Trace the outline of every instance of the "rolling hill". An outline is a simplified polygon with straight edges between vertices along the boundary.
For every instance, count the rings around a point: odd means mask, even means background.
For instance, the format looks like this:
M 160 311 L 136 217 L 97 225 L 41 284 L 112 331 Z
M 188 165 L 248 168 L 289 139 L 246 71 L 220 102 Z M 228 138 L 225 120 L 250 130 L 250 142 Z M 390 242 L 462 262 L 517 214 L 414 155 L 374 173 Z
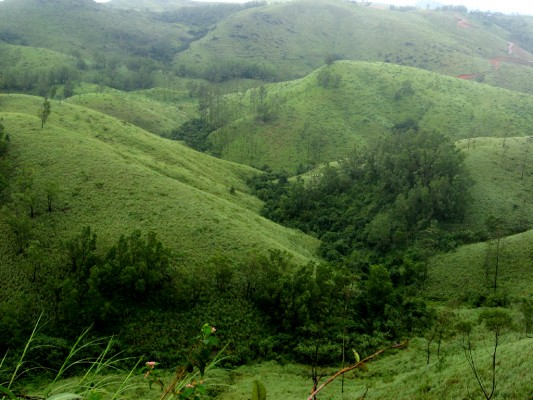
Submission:
M 48 234 L 54 248 L 62 241 L 78 234 L 84 226 L 90 226 L 97 232 L 104 248 L 122 235 L 137 229 L 156 232 L 165 245 L 183 256 L 191 264 L 204 262 L 217 254 L 240 260 L 248 254 L 274 248 L 287 251 L 303 262 L 313 257 L 316 240 L 277 225 L 259 216 L 260 201 L 248 194 L 244 179 L 254 173 L 252 169 L 207 156 L 189 149 L 178 143 L 160 138 L 130 124 L 86 108 L 65 103 L 52 102 L 52 114 L 48 123 L 41 129 L 36 113 L 41 101 L 34 97 L 18 95 L 0 95 L 0 115 L 11 136 L 10 158 L 16 175 L 29 168 L 34 171 L 35 191 L 38 195 L 34 228 Z M 45 188 L 52 183 L 58 186 L 57 212 L 47 214 L 44 196 Z M 2 241 L 2 254 L 14 254 L 10 242 Z M 2 231 L 9 237 L 8 228 L 2 224 Z
M 105 93 L 87 93 L 70 97 L 67 101 L 72 104 L 80 105 L 110 115 L 161 136 L 167 136 L 180 125 L 196 114 L 195 108 L 190 99 L 183 99 L 179 92 L 170 92 L 163 89 L 137 92 L 126 92 L 108 89 Z M 160 98 L 166 96 L 173 100 L 162 101 L 149 94 L 155 92 L 161 92 Z
M 199 69 L 214 63 L 230 63 L 237 61 L 242 64 L 258 64 L 276 70 L 272 78 L 301 76 L 324 64 L 326 57 L 366 61 L 382 61 L 420 68 L 454 76 L 469 73 L 491 72 L 489 60 L 494 57 L 507 55 L 507 42 L 511 34 L 502 28 L 486 29 L 484 24 L 473 17 L 452 13 L 421 10 L 414 12 L 401 12 L 374 8 L 348 2 L 321 0 L 317 1 L 297 1 L 248 10 L 231 16 L 219 24 L 203 38 L 191 44 L 190 48 L 176 56 L 176 63 Z M 533 61 L 532 55 L 526 52 L 521 57 Z M 497 81 L 497 85 L 502 86 L 504 82 Z M 531 72 L 529 66 L 526 71 Z
M 531 340 L 523 337 L 527 316 L 517 309 L 532 298 L 533 188 L 533 56 L 531 19 L 423 10 L 404 12 L 335 0 L 269 1 L 210 15 L 215 5 L 192 5 L 188 0 L 113 0 L 106 5 L 87 0 L 0 0 L 0 85 L 33 76 L 34 87 L 11 86 L 11 93 L 0 93 L 0 121 L 9 134 L 8 152 L 0 167 L 8 171 L 9 189 L 0 194 L 0 333 L 0 350 L 17 345 L 43 307 L 54 320 L 39 339 L 64 350 L 82 324 L 94 322 L 96 334 L 119 334 L 118 347 L 128 355 L 144 354 L 166 366 L 185 357 L 191 335 L 203 324 L 215 325 L 229 355 L 228 367 L 264 359 L 286 362 L 318 360 L 320 346 L 325 362 L 340 361 L 340 342 L 362 353 L 405 335 L 413 337 L 411 348 L 391 354 L 365 371 L 346 377 L 350 393 L 325 395 L 334 398 L 361 396 L 371 398 L 457 398 L 472 394 L 473 381 L 453 319 L 441 356 L 426 364 L 427 334 L 431 313 L 444 307 L 476 324 L 474 338 L 485 335 L 475 306 L 505 305 L 519 327 L 501 349 L 498 396 L 521 399 L 530 395 L 526 373 L 531 370 Z M 404 242 L 406 247 L 376 249 L 366 237 L 332 263 L 322 263 L 317 254 L 322 243 L 316 238 L 262 217 L 262 203 L 252 190 L 291 201 L 282 191 L 306 172 L 307 183 L 319 177 L 355 148 L 370 146 L 392 131 L 400 136 L 410 129 L 443 132 L 460 150 L 473 183 L 465 213 L 456 220 L 428 221 L 428 228 Z M 249 384 L 258 378 L 268 385 L 269 397 L 300 398 L 309 394 L 310 380 L 303 366 L 267 364 L 217 372 L 225 387 L 215 389 L 219 399 L 249 398 Z M 154 232 L 170 256 L 170 268 L 161 268 L 155 260 L 142 272 L 142 262 L 117 255 L 124 249 L 109 251 L 121 235 Z M 211 157 L 164 137 L 181 125 L 194 130 L 207 114 L 221 122 L 209 137 Z M 72 242 L 88 225 L 97 236 L 100 262 L 81 267 L 71 260 Z M 49 94 L 53 88 L 52 113 L 43 128 L 38 114 L 44 99 L 27 93 Z M 53 72 L 77 72 L 54 81 L 41 93 L 41 82 Z M 379 208 L 364 189 L 365 198 L 352 209 Z M 500 268 L 497 294 L 491 288 L 495 262 Z M 270 179 L 255 188 L 248 179 L 259 174 Z M 152 272 L 159 274 L 148 293 L 142 291 Z M 435 227 L 437 240 L 422 248 Z M 63 96 L 67 82 L 72 83 L 72 96 Z M 354 231 L 367 227 L 358 221 L 348 227 Z M 484 360 L 486 347 L 478 346 L 476 355 Z M 55 363 L 62 357 L 59 351 L 49 355 Z M 183 6 L 198 13 L 180 15 Z M 317 201 L 321 219 L 326 207 Z M 193 14 L 199 23 L 184 23 Z M 436 248 L 447 252 L 429 256 Z
M 150 14 L 127 10 L 114 9 L 90 0 L 57 0 L 51 1 L 29 0 L 5 0 L 0 3 L 0 40 L 10 43 L 49 49 L 67 54 L 78 53 L 89 59 L 94 59 L 96 53 L 119 56 L 148 53 L 158 46 L 170 51 L 181 46 L 191 38 L 186 28 L 178 24 L 164 23 Z
M 241 114 L 234 122 L 212 134 L 212 142 L 223 158 L 259 167 L 266 164 L 278 170 L 296 171 L 299 165 L 317 165 L 324 162 L 338 160 L 355 146 L 367 144 L 389 130 L 406 122 L 417 124 L 420 129 L 437 130 L 454 140 L 486 136 L 503 137 L 531 135 L 533 98 L 529 95 L 436 74 L 418 69 L 383 63 L 339 61 L 318 70 L 299 80 L 267 86 L 267 103 L 276 104 L 275 116 L 266 122 L 258 121 L 250 104 L 251 90 L 240 101 L 248 111 Z

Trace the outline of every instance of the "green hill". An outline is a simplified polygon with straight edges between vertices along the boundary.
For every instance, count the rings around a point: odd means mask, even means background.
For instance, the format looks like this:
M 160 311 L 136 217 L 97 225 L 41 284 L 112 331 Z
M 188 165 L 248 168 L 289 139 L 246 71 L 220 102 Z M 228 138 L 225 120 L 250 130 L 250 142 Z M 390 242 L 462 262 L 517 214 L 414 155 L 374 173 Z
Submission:
M 430 263 L 428 283 L 424 293 L 427 298 L 455 305 L 465 302 L 474 305 L 482 304 L 485 298 L 493 293 L 497 242 L 484 242 L 466 246 L 462 246 L 451 252 L 434 257 Z M 524 233 L 502 238 L 499 244 L 499 261 L 497 282 L 498 296 L 514 301 L 530 297 L 533 290 L 533 276 L 531 244 L 533 239 L 533 231 L 528 231 Z
M 0 95 L 0 114 L 11 137 L 9 158 L 13 160 L 15 170 L 13 182 L 24 168 L 34 170 L 35 191 L 37 195 L 35 229 L 49 235 L 55 247 L 62 241 L 78 234 L 83 227 L 89 225 L 96 231 L 104 247 L 116 241 L 119 236 L 137 229 L 155 231 L 164 243 L 191 263 L 202 262 L 217 254 L 238 259 L 251 252 L 260 252 L 272 248 L 282 249 L 294 254 L 297 260 L 304 261 L 313 257 L 316 240 L 277 225 L 259 216 L 260 202 L 248 193 L 243 179 L 255 172 L 251 169 L 203 155 L 174 142 L 159 138 L 130 124 L 89 109 L 64 103 L 52 102 L 52 115 L 42 130 L 36 114 L 41 102 L 38 98 L 18 95 Z M 50 183 L 58 186 L 56 211 L 49 215 L 46 211 L 45 189 Z M 10 254 L 13 250 L 8 242 L 2 241 L 3 254 Z M 8 233 L 8 228 L 2 224 L 2 230 Z
M 483 23 L 472 18 L 453 13 L 429 11 L 401 12 L 368 7 L 350 2 L 321 0 L 317 1 L 296 1 L 248 10 L 232 16 L 219 24 L 203 38 L 191 44 L 190 48 L 177 56 L 176 63 L 198 69 L 227 63 L 229 68 L 236 63 L 243 65 L 262 65 L 273 70 L 273 77 L 292 77 L 301 76 L 324 64 L 326 58 L 330 56 L 353 60 L 382 61 L 420 68 L 454 76 L 470 73 L 486 72 L 492 69 L 488 59 L 507 55 L 507 39 L 510 35 L 503 29 L 486 29 Z M 533 61 L 529 53 L 522 56 Z
M 128 0 L 112 0 L 104 4 L 111 7 L 126 9 L 130 9 L 144 11 L 148 10 L 158 12 L 166 11 L 170 10 L 174 10 L 181 7 L 188 6 L 196 4 L 189 0 L 134 0 L 136 1 Z
M 196 114 L 194 107 L 190 99 L 185 99 L 176 92 L 163 93 L 163 89 L 159 90 L 155 89 L 147 92 L 124 92 L 116 90 L 108 90 L 104 93 L 90 93 L 82 94 L 69 98 L 67 102 L 90 108 L 112 116 L 118 119 L 123 120 L 140 127 L 150 132 L 163 136 L 167 136 L 180 125 Z M 157 91 L 162 92 L 163 97 L 166 93 L 171 100 L 181 97 L 181 100 L 175 101 L 160 101 L 149 94 Z
M 96 52 L 108 56 L 136 55 L 158 51 L 168 51 L 181 46 L 189 39 L 186 28 L 176 24 L 166 23 L 157 19 L 155 15 L 126 10 L 114 9 L 90 0 L 60 0 L 50 1 L 28 0 L 5 0 L 0 3 L 0 39 L 10 43 L 50 49 L 68 54 L 75 52 L 89 58 L 94 58 Z
M 440 131 L 454 140 L 484 136 L 503 137 L 530 135 L 533 118 L 528 110 L 533 109 L 533 97 L 528 95 L 393 64 L 339 61 L 320 69 L 299 80 L 267 86 L 265 105 L 274 107 L 273 114 L 266 122 L 258 120 L 254 109 L 250 104 L 254 92 L 250 91 L 243 97 L 233 99 L 248 110 L 232 123 L 211 135 L 213 145 L 223 158 L 256 166 L 268 165 L 277 170 L 285 169 L 294 172 L 299 165 L 315 165 L 340 158 L 353 147 L 370 142 L 392 128 L 412 124 L 417 125 L 421 129 Z
M 472 202 L 465 222 L 475 227 L 474 229 L 482 229 L 486 219 L 490 216 L 502 217 L 506 222 L 506 227 L 512 231 L 521 231 L 526 227 L 531 226 L 533 211 L 530 199 L 533 188 L 533 171 L 530 156 L 532 141 L 531 136 L 525 137 L 479 138 L 458 141 L 457 145 L 466 155 L 466 165 L 475 183 L 472 189 Z

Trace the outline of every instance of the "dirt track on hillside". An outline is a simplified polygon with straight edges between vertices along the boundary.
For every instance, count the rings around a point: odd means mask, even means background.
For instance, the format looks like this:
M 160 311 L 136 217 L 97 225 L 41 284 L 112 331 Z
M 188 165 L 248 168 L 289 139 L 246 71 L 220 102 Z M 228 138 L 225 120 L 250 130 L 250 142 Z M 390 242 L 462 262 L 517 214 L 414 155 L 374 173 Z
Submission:
M 497 56 L 490 59 L 488 61 L 492 68 L 491 70 L 485 72 L 460 74 L 456 77 L 460 79 L 472 80 L 480 76 L 484 76 L 489 73 L 496 73 L 499 71 L 501 63 L 504 62 L 518 64 L 533 67 L 533 61 L 530 60 L 531 54 L 517 46 L 512 42 L 508 42 L 507 49 L 508 56 Z M 458 26 L 464 29 L 476 29 L 469 21 L 458 15 L 456 15 Z

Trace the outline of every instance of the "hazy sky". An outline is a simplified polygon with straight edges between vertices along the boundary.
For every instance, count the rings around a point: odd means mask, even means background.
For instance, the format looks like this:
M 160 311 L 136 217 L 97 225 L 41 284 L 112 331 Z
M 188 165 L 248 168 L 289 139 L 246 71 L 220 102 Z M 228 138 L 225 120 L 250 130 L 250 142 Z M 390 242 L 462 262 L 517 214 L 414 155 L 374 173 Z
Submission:
M 463 5 L 472 10 L 493 11 L 508 13 L 516 13 L 533 15 L 533 0 L 435 0 L 440 3 L 449 5 L 453 4 L 458 5 Z M 397 5 L 413 5 L 417 3 L 417 0 L 381 0 L 380 2 Z M 225 2 L 242 3 L 250 0 L 217 0 L 220 2 Z M 108 0 L 94 0 L 100 2 L 104 2 Z M 212 0 L 196 0 L 199 1 L 214 1 Z

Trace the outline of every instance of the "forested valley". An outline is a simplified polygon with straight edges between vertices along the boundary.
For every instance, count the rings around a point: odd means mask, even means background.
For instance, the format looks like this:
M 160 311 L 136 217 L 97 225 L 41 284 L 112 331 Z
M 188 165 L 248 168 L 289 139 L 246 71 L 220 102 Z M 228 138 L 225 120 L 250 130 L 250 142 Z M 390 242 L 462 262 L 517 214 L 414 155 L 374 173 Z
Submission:
M 95 2 L 90 0 L 5 0 L 0 2 L 0 399 L 314 399 L 533 399 L 530 371 L 533 367 L 533 159 L 530 154 L 533 143 L 533 17 L 467 10 L 463 5 L 428 8 L 383 6 L 368 2 L 332 0 L 256 1 L 240 4 L 150 0 Z

